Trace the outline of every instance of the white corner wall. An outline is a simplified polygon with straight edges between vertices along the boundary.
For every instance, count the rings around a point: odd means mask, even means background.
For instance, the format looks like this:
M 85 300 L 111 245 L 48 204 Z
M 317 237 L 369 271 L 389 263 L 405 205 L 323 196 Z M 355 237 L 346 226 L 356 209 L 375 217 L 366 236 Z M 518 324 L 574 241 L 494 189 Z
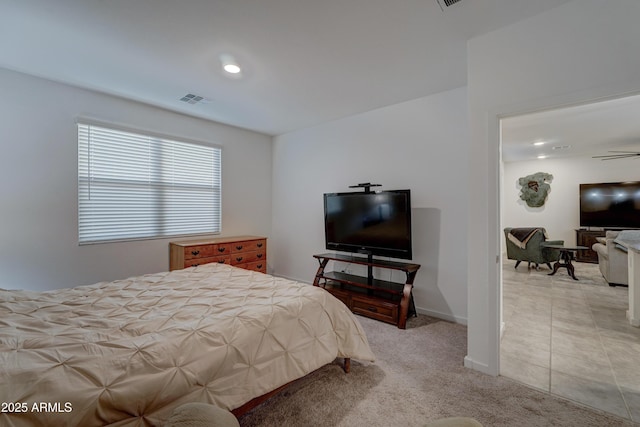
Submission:
M 168 270 L 168 239 L 79 246 L 77 242 L 77 137 L 76 118 L 86 116 L 143 130 L 147 129 L 168 135 L 217 144 L 223 147 L 222 235 L 253 234 L 269 236 L 271 231 L 271 161 L 272 137 L 171 112 L 146 105 L 21 74 L 0 68 L 0 202 L 0 288 L 44 290 L 112 280 L 131 276 Z
M 633 93 L 640 91 L 640 14 L 640 3 L 636 0 L 576 0 L 557 8 L 502 29 L 474 38 L 468 42 L 468 75 L 470 143 L 469 205 L 474 207 L 469 216 L 468 277 L 474 277 L 469 282 L 469 307 L 468 352 L 464 365 L 497 376 L 499 368 L 499 353 L 500 271 L 498 261 L 501 238 L 499 215 L 499 117 Z
M 466 198 L 468 151 L 466 88 L 460 88 L 350 117 L 307 129 L 279 136 L 274 139 L 273 164 L 273 241 L 271 253 L 275 274 L 311 283 L 319 265 L 312 255 L 325 252 L 323 208 L 323 193 L 349 191 L 348 185 L 366 182 L 383 184 L 382 189 L 412 189 L 414 260 L 422 265 L 416 277 L 414 295 L 418 311 L 466 324 L 467 301 L 466 278 L 467 212 L 469 207 Z M 404 277 L 392 278 L 402 281 Z
M 630 181 L 640 181 L 640 166 L 636 159 L 624 159 L 612 161 L 604 161 L 587 157 L 570 157 L 565 158 L 513 162 L 505 163 L 503 184 L 504 196 L 502 208 L 503 215 L 501 229 L 505 227 L 544 227 L 552 240 L 564 240 L 566 245 L 576 245 L 576 230 L 580 228 L 579 217 L 579 184 Z M 538 172 L 545 172 L 553 175 L 550 193 L 544 206 L 537 208 L 528 207 L 520 197 L 519 178 Z

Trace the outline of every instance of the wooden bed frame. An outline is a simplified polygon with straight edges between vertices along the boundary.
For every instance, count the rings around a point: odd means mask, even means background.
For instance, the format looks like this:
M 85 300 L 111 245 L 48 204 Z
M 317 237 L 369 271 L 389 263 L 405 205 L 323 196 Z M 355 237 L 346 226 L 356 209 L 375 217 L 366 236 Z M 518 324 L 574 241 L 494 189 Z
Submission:
M 299 378 L 283 385 L 279 387 L 274 390 L 257 397 L 253 399 L 241 406 L 231 411 L 236 417 L 240 417 L 253 409 L 270 398 L 277 394 L 286 388 L 290 385 L 301 379 Z M 350 372 L 351 360 L 350 358 L 344 358 L 343 368 L 344 372 L 348 374 Z

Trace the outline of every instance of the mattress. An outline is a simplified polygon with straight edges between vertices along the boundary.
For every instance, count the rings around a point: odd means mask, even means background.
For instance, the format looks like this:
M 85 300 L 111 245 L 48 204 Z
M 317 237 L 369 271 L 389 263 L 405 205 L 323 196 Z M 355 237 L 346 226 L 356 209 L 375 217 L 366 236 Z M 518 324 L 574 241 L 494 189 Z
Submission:
M 373 361 L 374 357 L 361 326 L 347 307 L 323 289 L 285 279 L 221 264 L 208 264 L 197 267 L 141 276 L 118 281 L 43 292 L 0 290 L 0 426 L 52 425 L 59 426 L 128 426 L 161 425 L 175 407 L 187 402 L 208 402 L 230 410 L 317 369 L 339 357 Z

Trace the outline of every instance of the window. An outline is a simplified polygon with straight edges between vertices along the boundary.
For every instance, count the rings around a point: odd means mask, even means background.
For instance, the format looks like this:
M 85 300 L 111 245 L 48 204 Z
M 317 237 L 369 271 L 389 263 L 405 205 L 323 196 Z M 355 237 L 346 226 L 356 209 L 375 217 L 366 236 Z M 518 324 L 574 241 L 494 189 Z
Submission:
M 80 244 L 220 232 L 221 222 L 221 148 L 173 140 L 78 122 L 78 152 L 79 240 Z

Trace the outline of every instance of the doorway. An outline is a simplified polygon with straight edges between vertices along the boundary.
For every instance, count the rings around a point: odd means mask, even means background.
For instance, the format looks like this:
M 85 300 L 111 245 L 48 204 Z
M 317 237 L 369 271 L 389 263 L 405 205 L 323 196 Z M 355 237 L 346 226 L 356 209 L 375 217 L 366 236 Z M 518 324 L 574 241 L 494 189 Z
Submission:
M 628 292 L 627 288 L 609 286 L 601 275 L 598 264 L 582 262 L 576 264 L 576 282 L 562 269 L 552 277 L 547 266 L 529 269 L 524 262 L 517 269 L 504 253 L 506 239 L 502 241 L 502 335 L 500 349 L 500 374 L 544 391 L 635 421 L 640 420 L 640 374 L 636 373 L 640 360 L 640 329 L 631 327 L 625 319 Z M 551 240 L 563 240 L 568 247 L 576 244 L 576 230 L 580 229 L 579 185 L 583 183 L 633 181 L 640 180 L 637 156 L 608 161 L 597 157 L 613 151 L 640 152 L 640 96 L 629 97 L 510 117 L 501 119 L 501 227 L 543 227 Z M 520 196 L 519 179 L 539 172 L 553 176 L 549 183 L 551 189 L 542 206 L 531 207 Z

